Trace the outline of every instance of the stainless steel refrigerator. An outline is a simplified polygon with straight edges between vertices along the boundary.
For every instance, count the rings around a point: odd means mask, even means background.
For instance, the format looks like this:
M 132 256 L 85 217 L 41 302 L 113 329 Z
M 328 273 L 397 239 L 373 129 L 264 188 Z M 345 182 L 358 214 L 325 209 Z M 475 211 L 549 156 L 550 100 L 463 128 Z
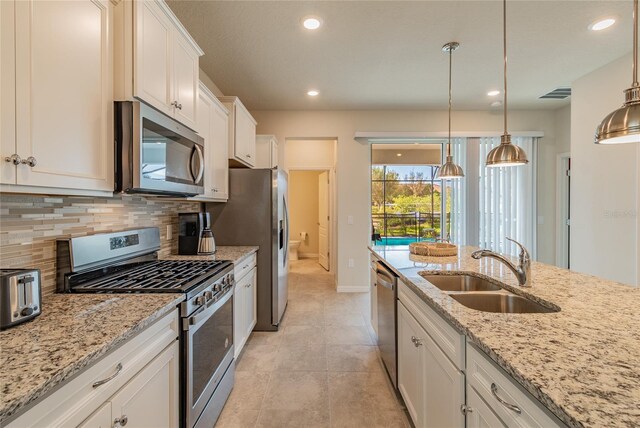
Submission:
M 225 203 L 208 203 L 207 210 L 211 213 L 212 229 L 217 245 L 246 245 L 259 246 L 257 257 L 257 322 L 255 330 L 277 330 L 286 307 L 288 299 L 288 261 L 289 221 L 287 191 L 287 173 L 276 169 L 229 169 L 229 200 Z

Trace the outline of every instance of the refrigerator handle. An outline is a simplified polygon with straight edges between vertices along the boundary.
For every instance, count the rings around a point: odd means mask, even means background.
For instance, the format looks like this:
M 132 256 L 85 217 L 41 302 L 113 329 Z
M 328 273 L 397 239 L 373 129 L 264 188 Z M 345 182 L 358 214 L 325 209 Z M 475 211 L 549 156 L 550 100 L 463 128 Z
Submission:
M 283 195 L 284 220 L 285 222 L 284 229 L 285 233 L 284 248 L 284 255 L 283 266 L 286 266 L 287 262 L 288 252 L 289 230 L 289 220 L 288 209 L 286 199 Z

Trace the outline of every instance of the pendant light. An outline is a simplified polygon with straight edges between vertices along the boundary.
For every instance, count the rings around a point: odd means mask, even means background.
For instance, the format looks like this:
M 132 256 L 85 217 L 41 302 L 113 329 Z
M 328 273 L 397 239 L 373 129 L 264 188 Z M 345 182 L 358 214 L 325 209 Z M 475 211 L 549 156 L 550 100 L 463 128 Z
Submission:
M 605 117 L 596 130 L 595 139 L 595 144 L 612 144 L 635 143 L 640 142 L 640 87 L 638 80 L 638 0 L 634 0 L 633 11 L 633 58 L 632 75 L 633 79 L 632 86 L 624 91 L 625 95 L 625 102 L 623 106 Z
M 490 167 L 515 166 L 524 165 L 528 163 L 527 157 L 525 151 L 521 148 L 511 143 L 511 136 L 508 132 L 507 125 L 507 58 L 506 31 L 506 0 L 503 0 L 503 46 L 504 68 L 503 72 L 504 82 L 504 133 L 501 137 L 501 141 L 500 145 L 491 150 L 488 154 L 486 160 L 486 166 Z
M 463 169 L 458 165 L 453 163 L 453 157 L 451 154 L 451 121 L 452 99 L 452 53 L 459 47 L 459 43 L 455 42 L 449 42 L 442 47 L 443 52 L 449 52 L 449 93 L 448 116 L 448 133 L 447 154 L 445 163 L 440 167 L 437 173 L 437 178 L 445 180 L 448 179 L 458 179 L 464 177 Z

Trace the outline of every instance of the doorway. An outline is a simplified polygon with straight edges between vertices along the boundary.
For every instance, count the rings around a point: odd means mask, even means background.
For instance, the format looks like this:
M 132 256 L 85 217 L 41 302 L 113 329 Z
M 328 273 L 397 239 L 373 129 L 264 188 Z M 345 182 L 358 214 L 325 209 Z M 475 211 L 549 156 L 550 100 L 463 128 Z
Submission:
M 316 259 L 318 264 L 328 272 L 331 268 L 330 256 L 331 240 L 331 229 L 330 225 L 331 217 L 331 171 L 327 169 L 289 169 L 289 193 L 290 215 L 291 222 L 290 227 L 290 255 L 292 260 L 303 259 Z

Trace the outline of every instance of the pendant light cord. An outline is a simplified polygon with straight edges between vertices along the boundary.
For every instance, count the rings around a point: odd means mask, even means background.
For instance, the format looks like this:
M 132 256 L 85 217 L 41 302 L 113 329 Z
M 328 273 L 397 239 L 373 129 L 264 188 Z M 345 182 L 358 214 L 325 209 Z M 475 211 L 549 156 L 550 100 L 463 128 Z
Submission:
M 633 87 L 639 87 L 638 78 L 638 0 L 634 0 L 633 19 L 634 26 L 633 33 Z
M 503 0 L 503 46 L 504 68 L 503 72 L 504 78 L 504 110 L 503 108 L 504 116 L 504 135 L 508 135 L 507 126 L 507 106 L 508 102 L 507 91 L 507 52 L 506 29 L 506 0 Z
M 453 45 L 449 49 L 449 86 L 448 117 L 448 139 L 447 152 L 447 156 L 451 156 L 451 122 L 452 100 L 452 59 Z

